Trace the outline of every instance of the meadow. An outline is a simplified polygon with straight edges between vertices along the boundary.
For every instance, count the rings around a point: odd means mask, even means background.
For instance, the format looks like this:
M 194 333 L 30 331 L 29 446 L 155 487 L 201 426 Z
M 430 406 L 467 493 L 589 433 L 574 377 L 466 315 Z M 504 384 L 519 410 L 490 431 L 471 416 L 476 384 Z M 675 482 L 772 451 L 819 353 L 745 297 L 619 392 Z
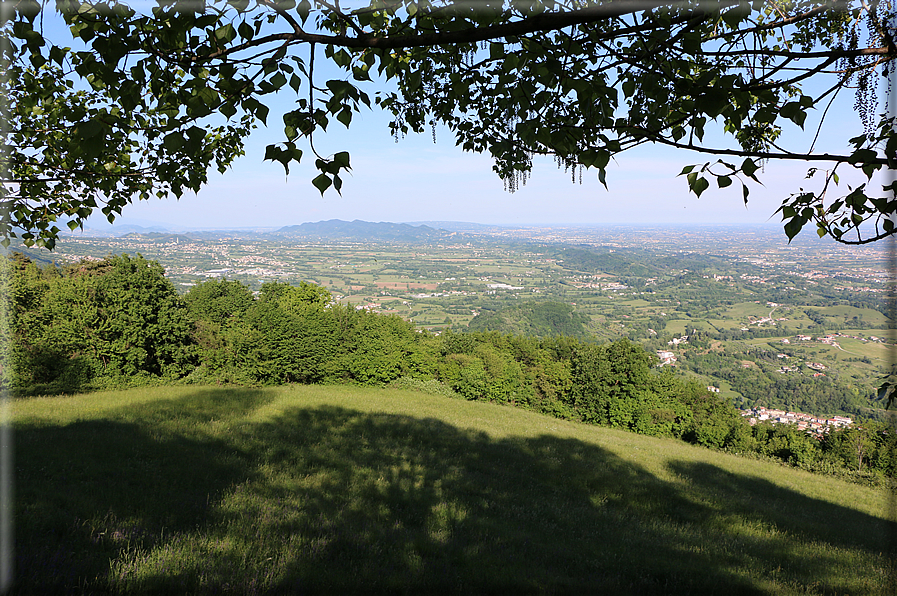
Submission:
M 16 450 L 16 593 L 298 593 L 377 592 L 526 593 L 705 594 L 893 594 L 894 505 L 888 491 L 678 442 L 564 421 L 513 408 L 407 390 L 295 385 L 264 389 L 181 386 L 14 400 L 11 404 Z

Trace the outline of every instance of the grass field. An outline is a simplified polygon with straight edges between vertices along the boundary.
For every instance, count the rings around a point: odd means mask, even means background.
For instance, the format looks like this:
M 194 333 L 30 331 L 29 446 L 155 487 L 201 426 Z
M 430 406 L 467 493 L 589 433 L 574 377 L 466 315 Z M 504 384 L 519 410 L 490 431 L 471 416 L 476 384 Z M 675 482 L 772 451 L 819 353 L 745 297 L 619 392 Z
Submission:
M 12 408 L 16 445 L 16 588 L 19 593 L 311 593 L 374 592 L 688 594 L 890 594 L 888 553 L 895 531 L 888 492 L 680 443 L 562 421 L 511 408 L 399 390 L 298 386 L 268 389 L 159 388 L 15 401 Z

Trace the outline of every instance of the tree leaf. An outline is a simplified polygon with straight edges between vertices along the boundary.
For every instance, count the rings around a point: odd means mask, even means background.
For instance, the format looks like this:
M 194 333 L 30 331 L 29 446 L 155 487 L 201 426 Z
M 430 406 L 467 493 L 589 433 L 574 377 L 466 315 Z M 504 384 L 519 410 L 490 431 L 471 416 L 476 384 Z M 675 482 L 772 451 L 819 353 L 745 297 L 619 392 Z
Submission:
M 339 152 L 333 155 L 332 162 L 337 165 L 337 169 L 350 169 L 350 154 L 347 152 Z
M 312 184 L 318 189 L 322 196 L 327 189 L 331 186 L 332 182 L 330 178 L 326 174 L 322 173 L 316 177 L 312 180 Z
M 696 195 L 699 198 L 704 191 L 709 187 L 709 183 L 706 178 L 702 177 L 696 179 L 694 183 L 692 184 L 691 189 Z
M 165 148 L 172 152 L 178 151 L 184 144 L 184 137 L 180 131 L 174 131 L 165 136 L 163 140 L 163 144 Z

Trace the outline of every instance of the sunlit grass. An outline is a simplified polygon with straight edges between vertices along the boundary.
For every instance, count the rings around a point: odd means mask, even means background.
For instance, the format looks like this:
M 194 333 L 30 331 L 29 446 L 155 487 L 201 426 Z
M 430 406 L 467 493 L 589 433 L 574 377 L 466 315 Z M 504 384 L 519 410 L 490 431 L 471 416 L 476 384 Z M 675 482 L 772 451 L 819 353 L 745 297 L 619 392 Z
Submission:
M 888 594 L 888 540 L 894 531 L 886 492 L 768 463 L 705 450 L 681 443 L 563 421 L 511 408 L 407 391 L 342 387 L 300 386 L 270 389 L 161 388 L 15 401 L 13 409 L 17 443 L 17 583 L 19 591 L 273 593 L 368 591 L 393 592 L 477 592 L 514 589 L 525 592 L 690 593 L 812 593 Z

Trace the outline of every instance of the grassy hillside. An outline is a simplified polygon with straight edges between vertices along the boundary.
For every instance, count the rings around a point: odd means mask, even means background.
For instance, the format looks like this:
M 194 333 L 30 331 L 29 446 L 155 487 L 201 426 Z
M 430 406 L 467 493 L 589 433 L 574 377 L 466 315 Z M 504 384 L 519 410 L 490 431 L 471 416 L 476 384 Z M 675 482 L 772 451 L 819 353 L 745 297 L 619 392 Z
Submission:
M 665 440 L 561 421 L 511 408 L 405 391 L 342 387 L 296 386 L 269 389 L 161 388 L 15 401 L 12 409 L 16 435 L 16 567 L 18 592 L 100 592 L 301 593 L 358 591 L 479 593 L 513 588 L 523 592 L 599 592 L 623 594 L 889 594 L 887 548 L 896 528 L 886 520 L 892 507 L 884 491 Z

